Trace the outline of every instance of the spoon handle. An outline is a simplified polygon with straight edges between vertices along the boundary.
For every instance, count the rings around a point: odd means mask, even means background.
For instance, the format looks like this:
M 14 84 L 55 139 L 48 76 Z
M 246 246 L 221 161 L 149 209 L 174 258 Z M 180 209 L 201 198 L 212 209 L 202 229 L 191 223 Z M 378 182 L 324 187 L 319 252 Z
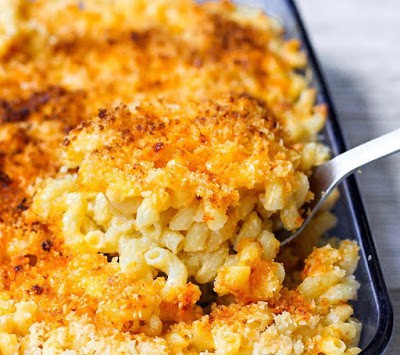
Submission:
M 314 172 L 310 178 L 310 187 L 315 196 L 314 200 L 310 203 L 310 208 L 315 212 L 322 204 L 329 194 L 340 181 L 361 167 L 371 162 L 397 152 L 400 151 L 400 128 L 394 131 L 367 142 L 345 152 L 335 157 L 329 161 L 315 168 Z
M 382 158 L 400 151 L 400 129 L 399 129 L 360 145 L 337 156 L 325 163 L 316 167 L 309 179 L 310 189 L 314 194 L 314 199 L 304 206 L 308 210 L 308 214 L 303 224 L 298 230 L 294 232 L 283 230 L 276 234 L 282 245 L 286 244 L 292 240 L 303 231 L 311 219 L 319 209 L 327 198 L 332 190 L 336 187 L 339 182 L 359 168 L 377 159 Z
M 380 158 L 382 158 L 400 151 L 400 129 L 398 129 L 389 133 L 367 142 L 345 152 L 334 158 L 330 162 L 330 164 L 335 166 L 335 170 L 339 176 L 336 177 L 342 179 L 359 168 L 367 164 Z

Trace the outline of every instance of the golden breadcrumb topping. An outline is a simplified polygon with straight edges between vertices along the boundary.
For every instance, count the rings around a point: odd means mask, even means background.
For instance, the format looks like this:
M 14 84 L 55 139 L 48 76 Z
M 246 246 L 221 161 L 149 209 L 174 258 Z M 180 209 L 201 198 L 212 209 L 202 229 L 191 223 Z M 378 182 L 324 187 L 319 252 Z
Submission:
M 123 185 L 123 189 L 131 193 L 161 189 L 176 190 L 176 181 L 180 181 L 179 188 L 194 194 L 196 198 L 217 208 L 227 209 L 231 205 L 238 204 L 240 189 L 256 190 L 265 184 L 266 180 L 279 178 L 286 187 L 288 194 L 297 188 L 295 178 L 295 167 L 301 159 L 298 152 L 285 146 L 283 142 L 283 131 L 272 117 L 264 104 L 246 96 L 228 96 L 205 102 L 191 101 L 184 104 L 173 104 L 161 101 L 148 104 L 142 103 L 134 108 L 132 112 L 126 107 L 121 106 L 111 111 L 101 110 L 96 118 L 77 127 L 64 141 L 65 158 L 64 163 L 69 169 L 79 167 L 77 172 L 79 188 L 85 191 L 105 191 L 112 185 Z

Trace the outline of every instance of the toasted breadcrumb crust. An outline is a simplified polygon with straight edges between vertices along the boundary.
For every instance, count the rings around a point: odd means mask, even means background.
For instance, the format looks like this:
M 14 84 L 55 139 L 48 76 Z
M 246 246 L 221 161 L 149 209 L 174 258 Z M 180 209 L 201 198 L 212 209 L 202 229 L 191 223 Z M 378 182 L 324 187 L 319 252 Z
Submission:
M 306 281 L 313 277 L 327 275 L 327 269 L 341 274 L 335 287 L 346 284 L 346 275 L 354 271 L 346 265 L 349 253 L 357 253 L 358 248 L 354 242 L 343 241 L 338 249 L 328 246 L 315 250 L 306 260 L 306 267 L 303 272 L 303 282 L 294 290 L 282 289 L 277 298 L 248 304 L 213 305 L 210 314 L 201 316 L 201 310 L 194 311 L 193 304 L 182 305 L 180 313 L 177 309 L 169 314 L 174 314 L 174 324 L 161 336 L 144 335 L 146 324 L 144 320 L 150 313 L 162 316 L 162 304 L 168 302 L 161 293 L 165 279 L 158 278 L 152 282 L 133 282 L 117 271 L 117 262 L 109 263 L 103 255 L 86 255 L 63 257 L 56 253 L 46 260 L 39 260 L 34 267 L 30 266 L 28 258 L 18 261 L 22 267 L 12 269 L 2 266 L 2 274 L 7 273 L 10 285 L 1 292 L 2 331 L 6 329 L 17 337 L 22 351 L 28 353 L 73 350 L 78 354 L 111 352 L 124 353 L 144 353 L 148 352 L 175 353 L 197 353 L 201 351 L 224 353 L 235 350 L 248 351 L 252 349 L 256 353 L 277 353 L 280 349 L 284 354 L 299 353 L 321 353 L 323 339 L 327 337 L 338 337 L 344 340 L 351 353 L 357 353 L 356 344 L 361 324 L 349 317 L 353 314 L 352 308 L 345 302 L 339 301 L 329 304 L 326 300 L 333 287 L 322 289 L 310 298 L 301 291 Z M 192 299 L 189 283 L 183 303 Z M 53 268 L 49 269 L 47 263 L 51 260 Z
M 68 135 L 64 142 L 65 147 L 64 163 L 69 169 L 79 167 L 78 182 L 82 191 L 105 191 L 112 183 L 125 184 L 126 190 L 149 191 L 164 187 L 173 189 L 177 180 L 181 182 L 180 189 L 194 192 L 197 199 L 201 199 L 217 209 L 225 209 L 238 203 L 240 189 L 255 190 L 268 179 L 280 178 L 289 189 L 295 189 L 295 167 L 300 160 L 299 153 L 294 149 L 287 148 L 283 142 L 283 131 L 269 113 L 265 105 L 245 95 L 222 97 L 204 102 L 194 101 L 183 104 L 173 104 L 161 101 L 148 104 L 142 103 L 134 108 L 132 113 L 127 107 L 121 106 L 111 111 L 103 111 L 91 121 L 80 125 Z
M 39 354 L 69 352 L 79 354 L 166 354 L 187 353 L 356 354 L 361 325 L 352 317 L 353 310 L 347 301 L 355 299 L 358 285 L 353 276 L 358 260 L 358 246 L 349 240 L 312 250 L 312 243 L 336 222 L 334 216 L 325 210 L 308 229 L 306 248 L 285 249 L 280 256 L 286 267 L 274 259 L 280 247 L 272 232 L 287 222 L 289 212 L 298 217 L 293 227 L 301 225 L 300 204 L 313 197 L 304 188 L 310 169 L 328 158 L 329 151 L 315 140 L 326 119 L 326 107 L 314 104 L 315 93 L 301 72 L 307 63 L 297 40 L 283 40 L 283 29 L 275 20 L 258 11 L 237 7 L 228 1 L 197 3 L 188 0 L 52 1 L 0 0 L 0 354 Z M 166 191 L 174 208 L 163 211 L 160 219 L 170 221 L 181 199 L 186 212 L 203 205 L 197 224 L 203 228 L 208 223 L 205 251 L 163 242 L 189 270 L 188 279 L 171 287 L 169 276 L 158 268 L 148 268 L 144 278 L 122 269 L 121 246 L 90 246 L 69 241 L 61 223 L 72 226 L 77 220 L 65 218 L 65 190 L 68 184 L 68 196 L 81 196 L 90 216 L 79 216 L 93 226 L 93 199 L 109 199 L 107 191 L 116 191 L 120 202 L 133 196 L 158 196 L 154 204 L 161 207 Z M 266 209 L 267 202 L 255 196 L 277 181 L 284 187 L 282 201 L 291 196 L 291 209 L 277 217 L 277 208 Z M 127 226 L 116 224 L 116 229 L 122 236 L 116 244 L 140 231 L 129 219 L 112 210 Z M 168 230 L 168 236 L 188 239 L 189 232 Z M 219 272 L 204 276 L 201 271 L 212 262 Z M 217 227 L 213 222 L 217 212 L 227 217 Z M 228 231 L 234 237 L 212 244 Z M 49 186 L 61 189 L 51 196 Z M 309 254 L 300 273 L 297 268 Z M 223 253 L 224 262 L 214 262 Z M 248 235 L 239 234 L 245 225 Z

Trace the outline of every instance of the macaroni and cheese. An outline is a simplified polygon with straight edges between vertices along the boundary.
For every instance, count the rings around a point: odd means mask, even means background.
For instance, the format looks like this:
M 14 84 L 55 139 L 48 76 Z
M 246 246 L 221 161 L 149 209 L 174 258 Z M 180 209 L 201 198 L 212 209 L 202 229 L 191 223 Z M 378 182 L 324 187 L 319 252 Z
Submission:
M 361 325 L 354 317 L 350 301 L 355 299 L 359 285 L 353 275 L 358 263 L 358 245 L 351 240 L 332 240 L 316 249 L 316 241 L 335 224 L 335 216 L 328 210 L 338 195 L 334 195 L 302 235 L 305 240 L 281 249 L 274 233 L 280 229 L 295 230 L 303 223 L 304 204 L 313 199 L 308 180 L 311 168 L 329 159 L 329 149 L 316 139 L 326 120 L 326 107 L 315 104 L 315 93 L 302 72 L 307 62 L 297 40 L 284 40 L 280 23 L 257 10 L 238 7 L 228 1 L 197 3 L 190 0 L 159 1 L 127 0 L 72 0 L 0 1 L 0 290 L 0 354 L 203 353 L 228 354 L 357 354 Z

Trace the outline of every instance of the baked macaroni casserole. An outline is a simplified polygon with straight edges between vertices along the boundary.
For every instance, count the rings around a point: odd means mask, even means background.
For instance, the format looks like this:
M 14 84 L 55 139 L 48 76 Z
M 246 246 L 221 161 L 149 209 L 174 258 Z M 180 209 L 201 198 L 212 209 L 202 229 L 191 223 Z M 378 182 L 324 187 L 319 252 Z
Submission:
M 0 0 L 0 354 L 359 354 L 360 327 L 349 301 L 355 299 L 359 285 L 353 274 L 357 266 L 359 246 L 353 241 L 332 239 L 319 248 L 313 248 L 319 238 L 336 223 L 330 211 L 335 195 L 297 241 L 282 249 L 274 234 L 279 229 L 295 230 L 303 223 L 304 203 L 312 200 L 308 179 L 312 167 L 329 159 L 329 149 L 316 139 L 326 120 L 326 107 L 315 104 L 315 94 L 304 73 L 306 58 L 297 40 L 284 40 L 283 30 L 277 21 L 254 9 L 238 7 L 228 1 L 197 3 L 190 0 L 12 0 Z

